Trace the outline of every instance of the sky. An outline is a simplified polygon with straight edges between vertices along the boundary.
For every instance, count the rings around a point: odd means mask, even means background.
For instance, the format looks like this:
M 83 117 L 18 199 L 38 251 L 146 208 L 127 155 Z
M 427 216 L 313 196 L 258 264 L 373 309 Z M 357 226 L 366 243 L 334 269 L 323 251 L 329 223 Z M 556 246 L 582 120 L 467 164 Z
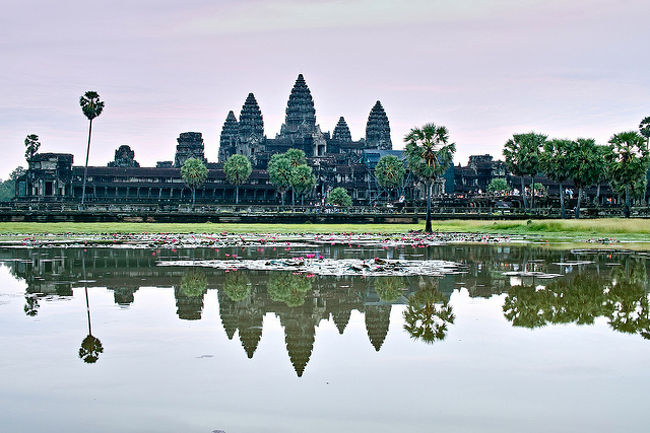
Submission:
M 289 93 L 298 74 L 303 73 L 314 97 L 318 122 L 323 131 L 332 131 L 340 115 L 346 117 L 354 140 L 363 137 L 369 111 L 380 99 L 389 117 L 394 148 L 403 148 L 403 137 L 412 128 L 431 122 L 446 126 L 457 149 L 455 161 L 466 165 L 468 155 L 489 153 L 500 159 L 503 145 L 513 133 L 534 131 L 560 138 L 592 137 L 604 144 L 613 133 L 636 129 L 642 117 L 650 116 L 650 3 L 646 0 L 488 0 L 175 0 L 48 1 L 4 0 L 0 22 L 0 149 L 0 179 L 18 165 L 25 165 L 23 140 L 28 133 L 40 135 L 42 152 L 74 153 L 75 165 L 84 163 L 88 123 L 79 106 L 79 97 L 87 90 L 96 90 L 106 104 L 103 114 L 94 121 L 90 165 L 104 165 L 113 159 L 115 148 L 128 143 L 143 167 L 173 158 L 178 134 L 192 130 L 203 133 L 208 161 L 217 161 L 219 134 L 229 109 L 238 114 L 249 91 L 254 93 L 263 112 L 266 136 L 273 137 L 280 130 Z

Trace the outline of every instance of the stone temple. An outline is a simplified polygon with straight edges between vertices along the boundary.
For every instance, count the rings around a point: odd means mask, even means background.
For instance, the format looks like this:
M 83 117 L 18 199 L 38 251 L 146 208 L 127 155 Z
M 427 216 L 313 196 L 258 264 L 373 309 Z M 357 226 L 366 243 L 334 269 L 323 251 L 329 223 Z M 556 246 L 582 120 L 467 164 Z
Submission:
M 337 162 L 357 163 L 364 150 L 392 150 L 389 120 L 381 104 L 378 100 L 369 114 L 366 131 L 366 137 L 354 142 L 344 117 L 341 116 L 332 133 L 322 131 L 317 121 L 314 103 L 310 90 L 302 74 L 300 73 L 290 93 L 285 112 L 285 120 L 275 138 L 268 138 L 264 132 L 264 124 L 262 112 L 253 94 L 249 94 L 241 110 L 238 121 L 233 111 L 229 112 L 223 125 L 220 140 L 219 162 L 223 162 L 233 154 L 243 154 L 249 157 L 255 167 L 265 168 L 271 155 L 284 152 L 291 148 L 302 149 L 313 164 L 328 164 L 332 169 Z
M 240 202 L 245 203 L 278 204 L 278 193 L 270 183 L 266 169 L 271 156 L 294 148 L 303 150 L 317 178 L 317 185 L 306 201 L 315 202 L 325 198 L 330 190 L 338 186 L 346 188 L 357 204 L 369 204 L 381 193 L 374 179 L 374 167 L 382 156 L 391 154 L 403 159 L 402 150 L 393 150 L 388 117 L 379 100 L 370 108 L 364 137 L 355 141 L 345 119 L 341 116 L 331 132 L 323 131 L 317 120 L 313 97 L 304 77 L 300 73 L 291 89 L 285 111 L 285 120 L 275 137 L 268 137 L 265 132 L 263 113 L 253 93 L 249 93 L 237 117 L 234 111 L 228 112 L 222 127 L 218 147 L 218 162 L 209 162 L 205 156 L 205 144 L 201 132 L 184 132 L 179 135 L 173 160 L 159 161 L 155 167 L 141 167 L 131 146 L 123 145 L 116 150 L 114 160 L 103 166 L 89 166 L 85 200 L 89 202 L 169 202 L 188 201 L 190 193 L 181 178 L 180 169 L 187 158 L 198 158 L 205 162 L 208 169 L 208 178 L 205 184 L 197 190 L 197 201 L 209 203 L 233 203 L 235 187 L 226 181 L 222 165 L 231 155 L 242 154 L 249 157 L 253 165 L 253 171 L 247 183 L 240 187 Z M 16 196 L 18 201 L 80 201 L 82 193 L 83 166 L 73 166 L 73 156 L 69 154 L 43 153 L 30 158 L 27 173 L 16 181 Z M 403 193 L 408 199 L 421 196 L 422 191 L 410 181 L 403 189 L 392 192 L 393 200 Z

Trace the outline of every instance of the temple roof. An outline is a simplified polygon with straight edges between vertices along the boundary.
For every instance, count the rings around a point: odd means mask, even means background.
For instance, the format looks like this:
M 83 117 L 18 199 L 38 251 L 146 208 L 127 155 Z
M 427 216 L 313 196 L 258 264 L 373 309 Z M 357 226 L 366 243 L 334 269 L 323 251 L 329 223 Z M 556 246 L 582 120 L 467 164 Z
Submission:
M 334 130 L 332 135 L 332 139 L 339 141 L 343 143 L 347 143 L 352 141 L 351 134 L 348 126 L 344 118 L 342 115 L 339 119 L 337 124 Z
M 299 129 L 308 130 L 315 128 L 316 124 L 316 116 L 314 102 L 309 88 L 302 74 L 299 74 L 290 94 L 287 105 L 285 123 L 282 129 L 286 132 L 297 132 Z
M 231 109 L 228 114 L 226 119 L 223 125 L 221 135 L 223 141 L 224 135 L 238 135 L 239 131 L 239 124 L 235 115 Z
M 392 144 L 390 134 L 390 127 L 387 115 L 380 101 L 377 101 L 370 112 L 366 128 L 366 140 L 369 147 L 376 147 L 380 149 L 392 149 Z
M 263 117 L 261 111 L 253 93 L 249 93 L 240 113 L 239 126 L 239 131 L 240 135 L 243 139 L 247 139 L 252 136 L 257 136 L 262 137 L 264 134 L 264 128 Z

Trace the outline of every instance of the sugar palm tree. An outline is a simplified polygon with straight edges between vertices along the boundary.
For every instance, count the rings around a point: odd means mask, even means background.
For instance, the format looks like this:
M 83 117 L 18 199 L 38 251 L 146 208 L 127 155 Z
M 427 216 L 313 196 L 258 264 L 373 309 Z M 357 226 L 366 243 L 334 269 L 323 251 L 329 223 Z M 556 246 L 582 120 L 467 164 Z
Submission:
M 545 143 L 539 157 L 540 167 L 549 179 L 559 184 L 559 193 L 562 219 L 566 218 L 564 194 L 564 185 L 563 183 L 567 181 L 571 174 L 571 167 L 575 156 L 572 151 L 573 147 L 573 141 L 566 139 L 552 139 Z M 522 185 L 523 183 L 523 175 L 522 177 Z
M 102 113 L 104 106 L 104 102 L 100 100 L 100 97 L 98 93 L 94 91 L 87 91 L 84 95 L 80 97 L 80 104 L 83 113 L 89 120 L 89 124 L 88 139 L 86 157 L 82 187 L 82 197 L 81 204 L 83 205 L 85 201 L 85 197 L 88 165 L 90 145 L 91 141 L 92 125 L 93 120 Z
M 624 214 L 626 218 L 630 218 L 630 191 L 631 185 L 641 182 L 645 178 L 650 160 L 650 153 L 642 135 L 635 131 L 629 131 L 616 134 L 609 140 L 613 150 L 608 156 L 610 180 L 613 185 L 618 186 L 623 189 L 625 198 Z
M 503 153 L 505 157 L 505 163 L 509 172 L 521 178 L 521 192 L 523 200 L 524 208 L 528 207 L 525 191 L 525 185 L 524 176 L 531 176 L 530 188 L 531 196 L 531 207 L 534 207 L 534 178 L 539 169 L 539 156 L 547 139 L 546 135 L 531 132 L 522 134 L 514 134 L 512 138 L 505 143 Z
M 422 181 L 426 185 L 427 207 L 427 211 L 425 231 L 428 233 L 432 233 L 431 218 L 431 193 L 432 185 L 438 177 L 442 176 L 452 162 L 453 155 L 456 149 L 454 143 L 449 143 L 449 136 L 447 128 L 443 126 L 438 126 L 433 123 L 429 123 L 420 128 L 413 128 L 410 132 L 404 139 L 406 143 L 405 151 L 410 171 Z

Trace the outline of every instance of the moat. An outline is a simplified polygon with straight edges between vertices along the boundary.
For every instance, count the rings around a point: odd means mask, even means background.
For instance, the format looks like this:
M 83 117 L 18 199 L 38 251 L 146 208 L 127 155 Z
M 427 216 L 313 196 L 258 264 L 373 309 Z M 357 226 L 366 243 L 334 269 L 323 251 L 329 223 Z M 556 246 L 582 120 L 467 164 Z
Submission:
M 244 242 L 195 241 L 186 235 L 183 242 L 144 242 L 130 246 L 121 238 L 119 246 L 67 244 L 33 245 L 31 241 L 0 248 L 0 374 L 3 384 L 0 390 L 2 431 L 133 432 L 374 432 L 505 432 L 646 431 L 647 386 L 650 382 L 650 319 L 648 253 L 619 250 L 565 250 L 526 244 L 498 243 L 477 245 L 424 242 L 323 242 Z

